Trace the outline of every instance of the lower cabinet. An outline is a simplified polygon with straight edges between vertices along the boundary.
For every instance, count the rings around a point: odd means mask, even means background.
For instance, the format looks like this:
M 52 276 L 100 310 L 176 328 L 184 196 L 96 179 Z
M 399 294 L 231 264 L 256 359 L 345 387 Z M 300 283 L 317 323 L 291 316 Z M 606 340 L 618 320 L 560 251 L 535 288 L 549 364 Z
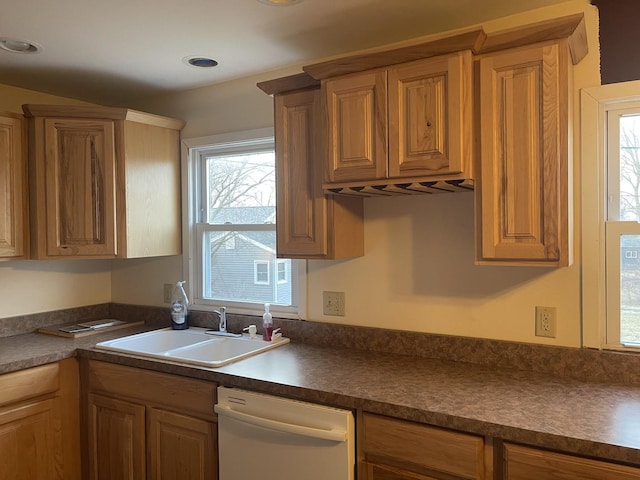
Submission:
M 363 439 L 360 467 L 360 480 L 418 480 L 489 479 L 493 477 L 493 458 L 491 446 L 485 446 L 484 437 L 448 430 L 417 423 L 372 414 L 364 413 L 362 417 L 362 431 Z
M 504 480 L 538 480 L 543 479 L 566 480 L 636 480 L 640 479 L 640 468 L 629 467 L 598 460 L 583 458 L 565 454 L 556 453 L 509 443 L 505 443 L 503 452 L 504 458 Z
M 78 374 L 76 360 L 70 359 L 62 362 L 49 364 L 11 373 L 0 375 L 0 479 L 41 480 L 78 480 L 80 476 L 78 397 Z
M 183 377 L 95 361 L 88 361 L 83 366 L 83 380 L 88 385 L 86 397 L 87 447 L 87 478 L 94 480 L 217 480 L 217 425 L 213 409 L 215 401 L 215 384 Z

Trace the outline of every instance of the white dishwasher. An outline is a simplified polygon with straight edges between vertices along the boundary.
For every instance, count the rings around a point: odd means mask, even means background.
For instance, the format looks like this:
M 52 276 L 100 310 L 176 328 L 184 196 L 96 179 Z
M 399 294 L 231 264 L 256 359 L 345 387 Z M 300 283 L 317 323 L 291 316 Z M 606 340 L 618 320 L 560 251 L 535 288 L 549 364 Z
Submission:
M 351 411 L 339 409 L 226 387 L 218 387 L 218 402 L 214 409 L 218 413 L 219 480 L 353 480 L 355 475 L 354 417 Z

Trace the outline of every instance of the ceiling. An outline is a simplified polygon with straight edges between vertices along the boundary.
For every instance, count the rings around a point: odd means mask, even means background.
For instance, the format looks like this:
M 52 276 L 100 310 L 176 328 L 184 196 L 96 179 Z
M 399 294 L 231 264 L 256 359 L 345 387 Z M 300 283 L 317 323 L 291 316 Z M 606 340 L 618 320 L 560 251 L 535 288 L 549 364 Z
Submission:
M 125 105 L 140 97 L 207 85 L 290 66 L 313 62 L 328 57 L 476 24 L 491 19 L 570 0 L 307 0 L 291 6 L 269 6 L 254 0 L 56 0 L 22 0 L 3 3 L 0 19 L 0 36 L 37 43 L 43 50 L 36 54 L 18 54 L 0 50 L 0 83 L 11 85 L 100 104 Z M 220 62 L 216 68 L 201 69 L 185 64 L 182 59 L 193 56 L 208 56 Z

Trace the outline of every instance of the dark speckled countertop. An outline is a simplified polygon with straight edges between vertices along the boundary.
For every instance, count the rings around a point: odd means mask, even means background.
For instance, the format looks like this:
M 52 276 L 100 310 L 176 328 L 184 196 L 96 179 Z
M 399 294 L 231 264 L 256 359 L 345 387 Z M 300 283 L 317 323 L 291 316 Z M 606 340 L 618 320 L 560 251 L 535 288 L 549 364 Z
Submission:
M 0 338 L 0 374 L 74 356 L 106 361 L 192 377 L 288 397 L 377 413 L 536 446 L 589 456 L 611 459 L 640 466 L 640 386 L 587 381 L 560 377 L 545 373 L 396 354 L 356 350 L 347 348 L 308 345 L 294 342 L 259 355 L 216 369 L 211 369 L 102 351 L 92 348 L 96 342 L 150 329 L 142 326 L 119 331 L 107 332 L 76 340 L 33 333 Z

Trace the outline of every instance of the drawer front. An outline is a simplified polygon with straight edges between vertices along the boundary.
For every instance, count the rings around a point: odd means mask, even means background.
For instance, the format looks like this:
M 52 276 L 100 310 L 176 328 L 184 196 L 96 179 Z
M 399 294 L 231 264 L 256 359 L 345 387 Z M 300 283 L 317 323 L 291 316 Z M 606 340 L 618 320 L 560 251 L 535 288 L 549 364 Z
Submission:
M 32 398 L 57 392 L 59 389 L 59 365 L 54 363 L 19 371 L 0 375 L 0 406 L 18 402 Z
M 640 480 L 640 469 L 618 465 L 607 462 L 577 457 L 506 443 L 504 447 L 504 456 L 505 480 L 537 480 L 547 478 L 557 480 L 573 480 L 577 479 L 588 480 Z
M 387 463 L 418 472 L 431 471 L 440 472 L 468 479 L 483 479 L 485 474 L 484 459 L 484 438 L 406 421 L 365 413 L 363 417 L 364 431 L 364 447 L 365 459 L 372 463 Z
M 134 399 L 150 405 L 156 405 L 179 411 L 203 415 L 210 418 L 214 417 L 214 406 L 216 399 L 216 383 L 198 380 L 131 367 L 96 361 L 88 361 L 88 376 L 89 388 L 90 392 L 99 392 Z

